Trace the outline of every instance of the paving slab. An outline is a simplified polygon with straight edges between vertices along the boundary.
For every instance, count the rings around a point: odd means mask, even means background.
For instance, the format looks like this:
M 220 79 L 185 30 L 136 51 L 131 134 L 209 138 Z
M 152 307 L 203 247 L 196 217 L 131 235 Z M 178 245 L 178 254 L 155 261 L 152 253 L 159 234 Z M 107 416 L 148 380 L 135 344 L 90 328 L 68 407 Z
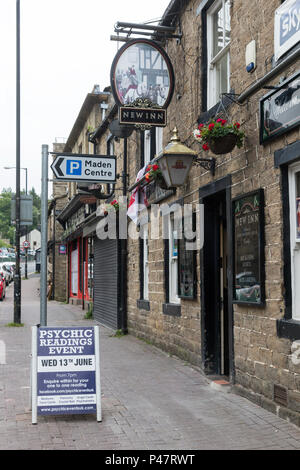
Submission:
M 5 326 L 13 320 L 13 283 L 7 291 L 7 297 L 0 305 L 0 341 L 4 341 L 6 348 L 6 364 L 0 364 L 0 450 L 65 450 L 183 450 L 300 450 L 300 429 L 230 391 L 226 393 L 212 387 L 210 380 L 195 368 L 130 335 L 116 337 L 110 329 L 100 326 L 101 381 L 103 422 L 97 423 L 94 415 L 52 416 L 38 416 L 37 426 L 31 425 L 30 398 L 30 370 L 31 326 L 40 323 L 39 276 L 34 276 L 22 283 L 22 320 L 24 327 L 17 328 Z M 88 326 L 96 324 L 93 320 L 84 320 L 85 312 L 79 307 L 52 301 L 48 303 L 48 326 Z

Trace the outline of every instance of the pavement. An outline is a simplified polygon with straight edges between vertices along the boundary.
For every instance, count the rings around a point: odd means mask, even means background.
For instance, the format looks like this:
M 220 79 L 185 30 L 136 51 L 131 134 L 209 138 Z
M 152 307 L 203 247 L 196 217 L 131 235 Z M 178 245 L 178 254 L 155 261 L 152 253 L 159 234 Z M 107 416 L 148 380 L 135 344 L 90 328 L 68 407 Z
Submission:
M 1 364 L 0 354 L 0 450 L 94 450 L 119 451 L 148 450 L 154 451 L 175 450 L 300 450 L 300 429 L 238 395 L 214 389 L 207 377 L 203 376 L 200 371 L 175 357 L 169 355 L 147 343 L 130 335 L 116 337 L 113 331 L 101 326 L 100 341 L 102 404 L 103 421 L 98 424 L 94 415 L 38 416 L 38 425 L 31 425 L 30 396 L 30 372 L 31 326 L 40 322 L 38 286 L 40 277 L 34 276 L 22 283 L 22 319 L 24 327 L 7 327 L 13 318 L 13 284 L 7 291 L 7 297 L 0 305 L 0 341 L 6 345 L 6 364 Z M 96 324 L 93 320 L 85 320 L 83 311 L 78 307 L 51 301 L 48 305 L 48 326 L 88 326 Z

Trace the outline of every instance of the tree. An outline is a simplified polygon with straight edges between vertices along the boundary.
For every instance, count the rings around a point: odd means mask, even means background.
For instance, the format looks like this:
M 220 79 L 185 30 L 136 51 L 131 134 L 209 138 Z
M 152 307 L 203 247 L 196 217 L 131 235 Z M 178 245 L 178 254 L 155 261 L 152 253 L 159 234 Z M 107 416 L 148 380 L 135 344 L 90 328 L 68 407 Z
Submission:
M 14 239 L 14 228 L 11 224 L 11 204 L 12 192 L 11 188 L 7 188 L 2 191 L 0 198 L 0 231 L 2 238 L 10 240 L 10 243 L 13 243 Z
M 11 201 L 13 194 L 11 187 L 3 190 L 0 196 L 0 231 L 1 237 L 5 239 L 9 239 L 11 244 L 14 244 L 15 228 L 11 223 Z M 36 192 L 34 188 L 29 191 L 29 195 L 31 195 L 33 200 L 33 221 L 32 225 L 27 227 L 27 233 L 34 229 L 40 230 L 41 206 L 41 201 L 40 197 Z M 25 227 L 21 226 L 22 231 L 25 235 Z M 26 194 L 23 190 L 21 194 Z

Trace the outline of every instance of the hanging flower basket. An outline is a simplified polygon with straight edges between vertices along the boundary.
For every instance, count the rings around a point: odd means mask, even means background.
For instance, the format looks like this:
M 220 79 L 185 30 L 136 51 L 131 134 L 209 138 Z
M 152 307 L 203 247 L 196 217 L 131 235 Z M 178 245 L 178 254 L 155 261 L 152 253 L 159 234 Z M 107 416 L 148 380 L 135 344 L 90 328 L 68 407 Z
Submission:
M 216 155 L 229 153 L 233 150 L 237 143 L 237 136 L 234 134 L 227 134 L 226 136 L 222 137 L 218 137 L 212 138 L 208 140 L 208 145 L 211 151 Z
M 243 146 L 244 132 L 240 130 L 240 124 L 237 122 L 233 124 L 229 124 L 225 119 L 218 119 L 215 121 L 211 121 L 208 125 L 199 124 L 198 129 L 194 130 L 193 134 L 195 139 L 202 144 L 202 149 L 205 151 L 211 150 L 215 155 L 230 153 L 236 145 L 239 149 Z
M 163 189 L 167 189 L 168 188 L 164 179 L 162 175 L 162 173 L 158 165 L 156 164 L 149 164 L 146 169 L 145 175 L 145 179 L 147 183 L 154 181 Z
M 109 203 L 107 203 L 101 204 L 97 210 L 97 214 L 101 216 L 107 216 L 109 212 L 116 211 L 114 212 L 119 212 L 119 210 L 127 208 L 126 207 L 121 201 L 121 203 L 117 200 L 115 199 Z

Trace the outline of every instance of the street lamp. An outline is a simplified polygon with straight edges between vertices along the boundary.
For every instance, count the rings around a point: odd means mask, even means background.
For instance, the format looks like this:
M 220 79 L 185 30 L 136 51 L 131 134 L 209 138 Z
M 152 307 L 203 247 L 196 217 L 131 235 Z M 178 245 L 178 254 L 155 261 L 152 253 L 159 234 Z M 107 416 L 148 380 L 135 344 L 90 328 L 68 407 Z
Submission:
M 179 138 L 177 127 L 173 131 L 173 135 L 170 140 L 169 144 L 161 151 L 155 159 L 161 170 L 164 179 L 168 187 L 176 187 L 181 186 L 184 184 L 189 173 L 192 165 L 197 156 L 197 152 L 194 151 L 182 144 Z
M 158 154 L 154 161 L 158 164 L 168 188 L 179 187 L 185 184 L 187 178 L 194 163 L 198 164 L 209 170 L 214 174 L 215 168 L 215 158 L 207 159 L 198 157 L 198 152 L 194 151 L 186 146 L 180 141 L 177 128 L 175 127 L 173 134 L 168 145 Z
M 16 206 L 15 210 L 16 226 L 15 238 L 16 252 L 16 264 L 14 282 L 14 323 L 19 324 L 21 323 L 21 288 L 20 265 L 20 212 L 21 207 L 20 194 L 20 157 L 21 151 L 20 147 L 21 139 L 20 125 L 21 103 L 21 76 L 20 71 L 21 67 L 20 40 L 20 0 L 16 0 Z

